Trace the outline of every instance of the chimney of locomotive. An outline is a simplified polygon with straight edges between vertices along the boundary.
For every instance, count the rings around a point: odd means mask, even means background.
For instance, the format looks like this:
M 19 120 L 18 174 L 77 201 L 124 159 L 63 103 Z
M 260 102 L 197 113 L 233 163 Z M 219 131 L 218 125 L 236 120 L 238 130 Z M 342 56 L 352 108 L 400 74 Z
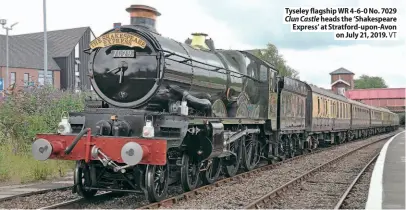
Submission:
M 156 26 L 155 28 L 156 22 L 156 17 L 162 15 L 154 8 L 149 6 L 143 5 L 131 5 L 130 7 L 125 10 L 130 13 L 131 21 L 131 25 L 136 25 L 143 26 L 147 28 L 152 31 L 156 31 Z

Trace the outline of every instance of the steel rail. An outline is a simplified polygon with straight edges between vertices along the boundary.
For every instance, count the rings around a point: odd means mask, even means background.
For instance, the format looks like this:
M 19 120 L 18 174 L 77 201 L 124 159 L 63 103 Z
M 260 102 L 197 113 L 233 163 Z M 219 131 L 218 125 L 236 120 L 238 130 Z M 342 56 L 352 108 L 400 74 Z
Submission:
M 379 157 L 379 153 L 375 155 L 365 166 L 359 173 L 355 178 L 348 188 L 347 189 L 343 194 L 340 199 L 335 206 L 334 209 L 340 209 L 340 208 L 350 192 L 358 181 L 359 181 L 360 177 L 364 174 L 366 169 Z
M 40 209 L 54 209 L 62 207 L 66 208 L 67 207 L 70 205 L 82 202 L 89 201 L 98 201 L 102 199 L 104 199 L 108 196 L 112 194 L 112 192 L 105 192 L 98 194 L 93 197 L 89 199 L 86 199 L 82 197 L 66 201 L 54 204 L 45 207 L 37 208 Z
M 195 189 L 191 191 L 180 194 L 161 201 L 153 203 L 137 208 L 138 209 L 156 209 L 160 207 L 169 207 L 183 200 L 187 200 L 192 198 L 204 191 L 213 189 L 234 180 L 240 180 L 243 178 L 250 177 L 259 173 L 263 171 L 267 171 L 275 168 L 286 163 L 317 153 L 331 150 L 337 147 L 347 145 L 347 143 L 353 143 L 366 140 L 368 139 L 360 139 L 357 140 L 338 145 L 331 146 L 326 148 L 321 148 L 306 154 L 300 155 L 294 157 L 274 164 L 262 166 L 250 171 L 238 174 L 232 177 L 222 179 L 212 184 L 203 186 Z M 376 140 L 369 144 L 368 145 L 381 141 L 391 137 L 397 133 L 392 134 L 380 134 L 385 137 L 381 138 L 383 139 Z M 363 147 L 368 146 L 364 145 Z M 372 136 L 371 138 L 376 136 Z M 362 148 L 357 148 L 360 149 Z
M 58 203 L 44 207 L 38 208 L 39 209 L 56 209 L 56 208 L 68 206 L 68 205 L 80 202 L 86 199 L 82 198 L 76 198 L 78 199 L 74 199 L 66 201 L 59 203 Z
M 394 135 L 390 135 L 388 138 L 388 136 L 359 147 L 344 154 L 315 168 L 304 173 L 300 176 L 279 187 L 276 189 L 243 207 L 242 209 L 253 209 L 266 208 L 262 205 L 272 202 L 272 199 L 279 195 L 281 195 L 287 191 L 289 189 L 300 183 L 310 177 L 315 173 L 331 165 L 352 154 L 360 150 L 377 143 L 388 139 Z

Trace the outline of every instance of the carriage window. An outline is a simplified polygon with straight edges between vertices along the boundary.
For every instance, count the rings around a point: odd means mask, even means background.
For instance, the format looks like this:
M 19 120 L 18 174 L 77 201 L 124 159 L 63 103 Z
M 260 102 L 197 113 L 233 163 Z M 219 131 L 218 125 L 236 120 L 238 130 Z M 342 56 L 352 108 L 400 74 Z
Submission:
M 344 110 L 343 117 L 345 120 L 347 113 L 346 104 L 343 104 Z
M 335 102 L 335 117 L 338 117 L 338 104 L 339 103 Z
M 301 117 L 302 117 L 302 105 L 301 100 L 298 96 L 297 100 L 298 104 L 298 116 Z
M 341 120 L 343 118 L 344 108 L 343 110 L 343 105 L 344 104 L 340 103 L 340 116 Z
M 327 113 L 327 117 L 330 117 L 331 108 L 331 104 L 330 100 L 327 100 L 327 106 L 328 110 Z
M 343 103 L 341 103 L 342 109 L 342 114 L 341 118 L 344 119 L 345 117 L 345 104 Z
M 343 119 L 345 119 L 345 116 L 347 112 L 347 109 L 345 107 L 345 103 L 343 103 L 343 112 L 344 110 L 343 115 Z
M 345 118 L 348 118 L 348 110 L 349 112 L 348 108 L 348 104 L 345 104 L 346 111 L 345 116 Z
M 319 116 L 321 112 L 320 105 L 320 97 L 317 97 L 318 103 L 318 114 Z
M 268 73 L 267 75 L 268 70 L 264 65 L 260 65 L 260 78 L 259 78 L 261 82 L 267 82 L 268 80 Z
M 344 104 L 344 110 L 345 108 L 344 117 L 346 120 L 347 116 L 347 104 Z
M 274 73 L 270 68 L 268 74 L 269 72 L 269 82 L 268 80 L 270 88 L 272 88 L 271 91 L 273 88 L 274 81 L 273 83 L 274 76 Z
M 341 104 L 342 108 L 342 119 L 346 118 L 345 117 L 345 104 L 343 103 Z
M 338 107 L 339 103 L 340 102 L 336 102 L 335 104 L 336 114 L 336 118 L 339 118 L 339 105 Z
M 320 116 L 324 115 L 323 114 L 323 101 L 321 96 L 320 98 Z
M 320 116 L 323 116 L 324 112 L 324 111 L 323 108 L 324 110 L 323 105 L 323 99 L 324 98 L 320 97 Z
M 335 116 L 337 119 L 338 115 L 338 106 L 336 101 L 334 105 L 335 109 Z
M 330 104 L 330 111 L 329 109 L 330 113 L 329 112 L 330 116 L 330 117 L 334 117 L 333 116 L 334 107 L 332 106 L 334 106 L 333 101 L 329 100 Z

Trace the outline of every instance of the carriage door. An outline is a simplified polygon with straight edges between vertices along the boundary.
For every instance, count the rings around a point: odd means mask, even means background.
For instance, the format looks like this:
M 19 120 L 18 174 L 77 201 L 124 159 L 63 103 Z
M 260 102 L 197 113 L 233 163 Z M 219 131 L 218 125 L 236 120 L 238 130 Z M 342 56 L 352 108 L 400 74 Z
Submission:
M 275 78 L 276 73 L 274 70 L 270 69 L 269 68 L 268 79 L 268 84 L 269 82 L 268 89 L 268 95 L 269 93 L 268 101 L 269 99 L 268 106 L 268 119 L 272 120 L 271 121 L 271 125 L 273 130 L 276 130 L 277 128 L 277 87 L 276 76 Z

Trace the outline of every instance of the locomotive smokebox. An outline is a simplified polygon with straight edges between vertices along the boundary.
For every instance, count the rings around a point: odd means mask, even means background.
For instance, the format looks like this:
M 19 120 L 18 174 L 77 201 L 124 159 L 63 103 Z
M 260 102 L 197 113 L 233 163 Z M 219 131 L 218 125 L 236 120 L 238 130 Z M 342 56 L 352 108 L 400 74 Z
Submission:
M 143 5 L 131 5 L 130 7 L 125 10 L 130 13 L 131 21 L 131 25 L 134 25 L 143 26 L 147 28 L 152 31 L 156 31 L 156 17 L 162 15 L 154 8 L 149 6 Z

